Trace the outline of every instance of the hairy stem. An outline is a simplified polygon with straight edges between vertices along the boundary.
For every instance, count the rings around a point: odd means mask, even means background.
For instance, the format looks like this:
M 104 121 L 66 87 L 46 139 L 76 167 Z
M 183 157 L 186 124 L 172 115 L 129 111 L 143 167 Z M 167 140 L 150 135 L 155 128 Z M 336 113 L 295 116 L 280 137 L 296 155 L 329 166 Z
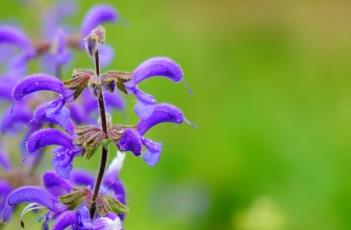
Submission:
M 106 146 L 102 146 L 102 149 L 100 163 L 99 169 L 97 177 L 95 184 L 94 189 L 91 206 L 90 209 L 90 215 L 91 219 L 93 219 L 95 214 L 96 208 L 96 201 L 103 178 L 106 167 L 107 160 L 108 156 L 108 150 Z M 100 114 L 102 131 L 103 130 L 107 135 L 107 123 L 105 105 L 104 98 L 102 93 L 102 89 L 99 90 L 98 101 Z M 99 55 L 98 50 L 95 55 L 95 63 L 96 73 L 98 77 L 100 74 Z

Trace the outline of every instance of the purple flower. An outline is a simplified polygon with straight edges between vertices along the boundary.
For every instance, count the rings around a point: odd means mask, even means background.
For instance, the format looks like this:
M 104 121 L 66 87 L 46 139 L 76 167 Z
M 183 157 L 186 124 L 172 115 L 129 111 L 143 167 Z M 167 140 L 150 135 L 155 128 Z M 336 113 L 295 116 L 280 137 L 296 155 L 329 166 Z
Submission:
M 54 145 L 58 145 L 59 147 L 53 150 L 54 156 L 52 163 L 57 173 L 63 177 L 68 178 L 69 174 L 72 169 L 72 162 L 74 158 L 82 153 L 82 150 L 74 145 L 72 138 L 61 131 L 56 129 L 48 128 L 50 129 L 44 129 L 37 131 L 30 135 L 27 142 L 27 147 L 29 152 L 32 153 L 36 152 L 42 148 L 47 146 Z
M 142 91 L 138 88 L 138 84 L 147 79 L 152 77 L 161 76 L 169 79 L 175 82 L 179 82 L 183 77 L 183 72 L 180 66 L 173 60 L 169 58 L 163 57 L 155 57 L 157 58 L 152 58 L 145 61 L 137 67 L 134 71 L 132 75 L 132 79 L 124 84 L 129 93 L 134 94 L 137 98 L 140 101 L 144 104 L 154 104 L 156 101 L 154 97 Z
M 27 62 L 33 58 L 35 54 L 35 52 L 33 48 L 30 40 L 24 32 L 18 28 L 10 26 L 0 26 L 0 43 L 7 44 L 9 44 L 20 49 L 21 53 L 20 54 L 15 56 L 10 60 L 8 64 L 8 68 L 7 72 L 17 75 L 19 74 L 23 74 L 25 71 Z
M 18 82 L 12 92 L 12 96 L 14 100 L 18 102 L 22 100 L 22 98 L 35 92 L 39 91 L 43 91 L 45 90 L 55 92 L 61 95 L 63 98 L 67 97 L 67 93 L 62 82 L 56 78 L 46 74 L 35 74 L 26 77 Z
M 161 150 L 163 144 L 155 142 L 144 137 L 144 134 L 151 128 L 158 124 L 167 122 L 168 123 L 172 123 L 181 124 L 184 120 L 184 116 L 182 112 L 176 107 L 172 105 L 168 104 L 156 104 L 153 108 L 151 115 L 145 119 L 141 118 L 138 123 L 135 129 L 129 128 L 125 129 L 120 139 L 117 144 L 121 151 L 129 151 L 133 152 L 137 156 L 141 155 L 142 147 L 143 146 L 147 149 L 143 154 L 143 158 L 146 163 L 151 166 L 156 165 L 160 157 Z
M 114 22 L 118 19 L 118 15 L 114 8 L 108 5 L 102 4 L 101 5 L 97 5 L 91 8 L 85 16 L 80 28 L 83 38 L 87 36 L 94 29 L 99 25 L 108 22 Z
M 47 72 L 51 73 L 55 73 L 56 77 L 59 78 L 62 76 L 58 76 L 60 73 L 60 68 L 61 68 L 69 63 L 71 59 L 72 55 L 67 44 L 66 40 L 68 36 L 66 34 L 62 29 L 57 29 L 52 39 L 51 47 L 50 48 L 49 52 L 45 53 L 42 58 L 43 67 Z
M 65 210 L 65 206 L 62 204 L 52 195 L 46 190 L 40 187 L 36 186 L 26 186 L 16 189 L 9 194 L 7 200 L 7 204 L 12 207 L 17 205 L 21 203 L 37 203 L 43 206 L 44 206 L 55 213 L 60 213 Z
M 36 112 L 36 118 L 40 117 L 45 120 L 46 119 L 52 122 L 60 124 L 69 130 L 68 124 L 63 124 L 64 120 L 61 119 L 69 113 L 61 110 L 66 102 L 72 97 L 69 93 L 65 88 L 62 82 L 56 78 L 49 75 L 43 74 L 34 74 L 27 77 L 17 82 L 12 92 L 12 97 L 14 101 L 18 102 L 22 101 L 25 97 L 30 95 L 36 92 L 43 91 L 49 91 L 53 92 L 58 93 L 59 96 L 54 100 L 39 108 Z
M 63 128 L 64 130 L 70 134 L 73 134 L 74 129 L 74 125 L 73 122 L 71 118 L 71 114 L 70 110 L 64 107 L 56 112 L 55 107 L 55 101 L 50 101 L 52 102 L 45 103 L 37 107 L 29 124 L 31 129 L 31 131 L 35 131 L 41 128 L 45 122 L 46 123 L 53 124 Z
M 27 36 L 23 31 L 18 28 L 11 26 L 0 26 L 0 43 L 5 43 L 13 45 L 22 49 L 23 50 L 31 49 L 32 48 L 30 39 Z

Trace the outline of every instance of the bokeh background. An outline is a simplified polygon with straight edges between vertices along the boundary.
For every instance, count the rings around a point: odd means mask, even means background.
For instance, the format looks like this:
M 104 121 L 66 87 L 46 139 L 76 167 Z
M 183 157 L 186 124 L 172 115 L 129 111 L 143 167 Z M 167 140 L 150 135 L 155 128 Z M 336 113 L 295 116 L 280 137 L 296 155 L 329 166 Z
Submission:
M 164 79 L 156 79 L 143 84 L 143 88 L 156 95 L 159 100 L 173 103 L 182 108 L 188 119 L 195 123 L 198 127 L 165 125 L 153 129 L 149 136 L 164 143 L 164 150 L 159 164 L 154 168 L 147 167 L 145 163 L 129 154 L 121 175 L 127 189 L 130 212 L 125 222 L 125 229 L 181 230 L 238 229 L 248 230 L 321 229 L 351 229 L 351 185 L 350 180 L 351 160 L 351 4 L 348 0 L 321 1 L 199 0 L 130 0 L 126 1 L 110 0 L 104 2 L 114 5 L 121 15 L 119 23 L 107 26 L 107 42 L 116 49 L 116 56 L 112 69 L 131 70 L 146 58 L 159 55 L 172 57 L 180 63 L 184 70 L 186 79 L 194 92 L 193 96 L 189 95 L 182 84 L 176 85 Z M 2 0 L 0 10 L 0 18 L 4 21 L 15 21 L 35 38 L 37 30 L 40 10 L 37 5 L 19 5 L 18 1 Z M 78 26 L 85 12 L 94 4 L 103 1 L 80 0 L 78 12 L 69 23 Z M 74 67 L 89 67 L 91 63 L 85 55 L 77 53 L 77 59 L 66 71 L 67 79 Z M 121 114 L 117 112 L 114 116 L 115 121 L 131 122 L 135 120 L 130 102 L 127 111 Z M 94 171 L 98 163 L 98 156 L 89 161 L 77 160 L 76 166 Z M 26 217 L 30 229 L 39 229 L 34 218 Z M 19 229 L 19 223 L 17 218 L 5 229 Z M 48 154 L 47 165 L 50 161 Z

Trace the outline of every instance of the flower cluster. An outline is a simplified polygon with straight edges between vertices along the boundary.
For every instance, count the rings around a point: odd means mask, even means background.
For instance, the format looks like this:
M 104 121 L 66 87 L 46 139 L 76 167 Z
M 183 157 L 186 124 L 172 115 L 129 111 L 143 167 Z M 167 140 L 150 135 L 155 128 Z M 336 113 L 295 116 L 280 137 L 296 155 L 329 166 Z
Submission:
M 101 68 L 108 66 L 113 58 L 113 49 L 105 44 L 106 32 L 102 24 L 117 21 L 118 15 L 115 9 L 108 5 L 97 5 L 91 8 L 84 18 L 79 31 L 75 33 L 63 23 L 64 18 L 74 13 L 75 6 L 74 1 L 59 1 L 55 6 L 45 11 L 42 29 L 42 38 L 33 42 L 21 29 L 11 26 L 0 26 L 0 62 L 4 65 L 4 72 L 0 80 L 0 98 L 4 103 L 9 102 L 0 123 L 0 131 L 7 135 L 23 133 L 23 139 L 19 141 L 21 156 L 24 160 L 17 165 L 11 163 L 4 146 L 0 153 L 0 165 L 3 171 L 0 177 L 0 218 L 3 223 L 8 222 L 20 203 L 28 203 L 21 213 L 21 226 L 25 229 L 24 215 L 30 212 L 40 213 L 40 220 L 43 229 L 53 229 L 58 230 L 67 228 L 87 230 L 102 229 L 123 229 L 123 221 L 128 211 L 124 186 L 119 177 L 126 153 L 131 152 L 134 156 L 142 158 L 148 166 L 155 166 L 159 161 L 162 148 L 162 144 L 146 137 L 146 133 L 153 127 L 162 123 L 180 124 L 186 121 L 182 111 L 174 105 L 157 102 L 156 98 L 140 89 L 140 83 L 152 77 L 164 77 L 176 83 L 184 80 L 182 69 L 175 61 L 167 57 L 157 57 L 146 60 L 130 72 L 113 70 L 101 71 Z M 139 120 L 134 124 L 116 124 L 112 122 L 111 113 L 113 109 L 123 110 L 124 106 L 121 94 L 137 99 L 133 109 Z M 94 64 L 92 69 L 73 69 L 70 80 L 64 77 L 64 70 L 68 70 L 74 51 L 85 51 Z M 74 158 L 83 157 L 88 161 L 95 154 L 100 154 L 100 162 L 95 179 L 89 172 L 75 169 L 73 165 Z M 52 170 L 48 169 L 40 173 L 39 166 L 46 152 L 52 152 Z M 43 64 L 40 73 L 27 74 L 27 63 L 38 60 Z M 109 145 L 116 145 L 118 152 L 108 167 L 108 159 L 111 155 Z

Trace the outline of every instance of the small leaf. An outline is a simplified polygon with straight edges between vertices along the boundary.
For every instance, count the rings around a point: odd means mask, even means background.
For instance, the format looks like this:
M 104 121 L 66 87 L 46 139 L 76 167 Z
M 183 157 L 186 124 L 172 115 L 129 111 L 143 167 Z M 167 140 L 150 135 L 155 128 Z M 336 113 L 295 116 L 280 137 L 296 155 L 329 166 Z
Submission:
M 106 138 L 106 134 L 98 127 L 94 126 L 78 126 L 75 131 L 76 135 L 77 133 L 77 137 L 74 142 L 76 143 L 75 144 L 83 148 L 83 156 L 84 154 L 87 159 L 89 159 L 93 156 L 96 151 Z
M 101 215 L 108 214 L 106 213 L 112 212 L 118 214 L 127 214 L 129 211 L 128 207 L 122 203 L 118 200 L 111 196 L 106 195 L 106 196 L 101 197 L 101 203 L 98 208 L 98 213 Z
M 62 203 L 68 206 L 70 210 L 72 210 L 74 209 L 83 201 L 90 195 L 90 191 L 86 188 L 75 188 L 73 191 L 73 192 L 60 196 L 59 198 Z
M 95 74 L 94 71 L 85 69 L 76 69 L 73 71 L 73 75 L 71 80 L 64 81 L 64 85 L 69 89 L 74 91 L 74 99 L 77 99 L 85 88 L 88 86 L 89 81 L 94 75 Z

